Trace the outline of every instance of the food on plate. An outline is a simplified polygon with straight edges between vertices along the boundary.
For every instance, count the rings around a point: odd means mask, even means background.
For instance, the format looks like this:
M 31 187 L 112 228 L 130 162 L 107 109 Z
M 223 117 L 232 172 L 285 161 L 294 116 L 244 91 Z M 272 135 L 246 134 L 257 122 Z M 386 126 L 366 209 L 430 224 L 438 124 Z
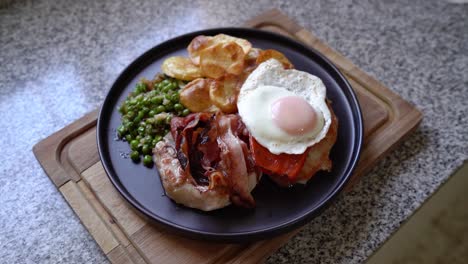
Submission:
M 308 148 L 324 138 L 331 123 L 331 114 L 326 103 L 326 89 L 323 83 L 319 78 L 308 73 L 291 69 L 285 70 L 282 64 L 276 60 L 272 59 L 259 65 L 256 70 L 251 73 L 241 88 L 238 98 L 238 106 L 239 114 L 254 138 L 274 154 L 284 153 L 289 154 L 301 154 Z
M 304 184 L 320 170 L 331 171 L 332 165 L 329 155 L 337 137 L 338 121 L 326 96 L 326 87 L 319 78 L 306 72 L 295 70 L 294 66 L 284 54 L 276 50 L 254 48 L 248 40 L 222 34 L 214 36 L 196 36 L 187 47 L 188 57 L 176 56 L 165 59 L 161 67 L 163 73 L 151 80 L 144 79 L 138 83 L 136 89 L 121 106 L 122 126 L 118 128 L 118 136 L 128 141 L 133 152 L 129 156 L 136 161 L 144 154 L 144 164 L 151 165 L 151 153 L 160 175 L 166 194 L 177 203 L 209 212 L 231 204 L 247 208 L 255 208 L 255 200 L 251 193 L 260 180 L 263 173 L 280 186 L 287 187 L 297 183 Z
M 213 87 L 218 86 L 216 80 L 211 79 L 199 78 L 189 83 L 181 90 L 180 95 L 180 100 L 183 105 L 193 112 L 215 112 L 220 110 L 213 104 L 210 99 L 210 90 L 215 88 Z
M 192 114 L 186 117 L 174 117 L 171 122 L 171 133 L 166 136 L 163 141 L 158 142 L 154 150 L 154 157 L 167 195 L 175 201 L 189 207 L 196 208 L 206 211 L 222 208 L 231 203 L 240 206 L 250 208 L 255 206 L 254 200 L 250 193 L 256 185 L 260 179 L 261 173 L 255 165 L 248 148 L 248 133 L 238 115 L 226 115 L 219 113 L 209 113 L 205 112 Z
M 122 123 L 117 129 L 117 134 L 119 138 L 124 139 L 128 142 L 132 151 L 129 157 L 137 163 L 142 155 L 144 165 L 151 166 L 152 162 L 151 152 L 155 145 L 167 134 L 170 129 L 170 122 L 173 116 L 186 116 L 191 112 L 181 104 L 179 98 L 179 91 L 185 84 L 182 82 L 166 76 L 158 74 L 153 80 L 142 79 L 137 83 L 134 91 L 130 93 L 126 99 L 119 108 L 119 111 L 122 115 Z
M 270 59 L 257 67 L 249 76 L 242 86 L 238 98 L 238 108 L 239 114 L 249 131 L 251 136 L 250 143 L 254 159 L 257 165 L 277 183 L 282 186 L 287 186 L 297 183 L 304 183 L 316 173 L 305 176 L 306 172 L 314 170 L 308 169 L 317 165 L 312 162 L 329 163 L 328 154 L 336 139 L 336 131 L 328 132 L 333 119 L 335 126 L 338 122 L 326 102 L 326 89 L 323 83 L 319 78 L 308 73 L 291 69 L 285 69 L 284 65 L 275 59 Z M 328 134 L 327 142 L 332 142 L 320 148 L 314 146 L 323 140 Z M 327 157 L 319 160 L 308 158 L 309 153 L 313 156 Z M 323 166 L 324 169 L 329 170 L 331 166 Z M 301 174 L 302 169 L 306 171 Z M 298 175 L 303 175 L 299 179 Z
M 209 36 L 205 36 L 201 35 L 194 38 L 188 46 L 187 48 L 190 58 L 194 64 L 199 65 L 201 56 L 200 52 L 212 46 L 215 46 L 221 44 L 230 44 L 234 43 L 241 47 L 244 54 L 248 53 L 252 47 L 252 44 L 248 41 L 242 38 L 238 38 L 223 34 L 219 34 L 213 37 Z
M 186 81 L 190 81 L 201 77 L 201 71 L 199 67 L 192 63 L 190 59 L 184 57 L 176 56 L 175 57 L 171 57 L 165 60 L 162 65 L 161 68 L 164 74 L 177 79 Z
M 192 81 L 183 88 L 180 93 L 180 99 L 182 104 L 193 112 L 212 112 L 221 111 L 224 113 L 233 113 L 237 112 L 237 98 L 242 82 L 240 76 L 229 74 L 225 74 L 221 77 L 216 79 L 206 78 L 199 78 Z
M 224 75 L 225 73 L 236 74 L 236 75 L 241 73 L 244 67 L 244 60 L 245 54 L 241 46 L 240 46 L 234 42 L 228 43 L 220 43 L 209 47 L 204 49 L 200 53 L 200 69 L 203 75 L 212 78 L 218 78 Z
M 250 138 L 251 142 L 251 149 L 255 164 L 261 168 L 263 172 L 267 174 L 270 178 L 280 186 L 287 187 L 297 183 L 305 184 L 319 171 L 330 171 L 332 167 L 332 162 L 329 158 L 329 155 L 332 148 L 336 141 L 337 133 L 338 121 L 330 106 L 332 117 L 331 125 L 325 137 L 320 141 L 301 154 L 288 154 L 284 153 L 278 154 L 273 154 L 266 148 L 261 145 L 252 137 Z
M 224 113 L 233 113 L 237 112 L 237 97 L 239 93 L 240 87 L 242 83 L 238 75 L 226 74 L 221 77 L 215 80 L 217 85 L 210 87 L 209 96 L 210 101 L 216 106 Z
M 256 59 L 256 64 L 258 65 L 268 60 L 273 59 L 277 60 L 278 61 L 283 65 L 284 69 L 292 69 L 294 68 L 293 64 L 289 61 L 285 55 L 275 50 L 269 49 L 267 50 L 260 51 Z

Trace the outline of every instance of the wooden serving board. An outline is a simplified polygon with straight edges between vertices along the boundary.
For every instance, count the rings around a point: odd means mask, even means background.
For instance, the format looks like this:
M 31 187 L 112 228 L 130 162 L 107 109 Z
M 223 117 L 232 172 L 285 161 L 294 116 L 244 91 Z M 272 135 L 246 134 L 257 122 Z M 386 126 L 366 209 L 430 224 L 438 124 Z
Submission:
M 108 179 L 99 160 L 96 142 L 96 121 L 98 110 L 90 113 L 35 145 L 33 150 L 42 167 L 112 263 L 255 263 L 260 262 L 289 240 L 298 230 L 277 237 L 269 240 L 246 244 L 224 244 L 198 241 L 172 235 L 151 225 L 134 211 L 120 196 Z M 357 94 L 362 110 L 364 121 L 364 144 L 359 164 L 347 186 L 347 190 L 380 159 L 400 142 L 421 122 L 422 114 L 402 98 L 362 71 L 341 55 L 283 14 L 276 10 L 271 10 L 248 21 L 247 26 L 281 33 L 300 41 L 318 50 L 332 61 L 346 76 Z

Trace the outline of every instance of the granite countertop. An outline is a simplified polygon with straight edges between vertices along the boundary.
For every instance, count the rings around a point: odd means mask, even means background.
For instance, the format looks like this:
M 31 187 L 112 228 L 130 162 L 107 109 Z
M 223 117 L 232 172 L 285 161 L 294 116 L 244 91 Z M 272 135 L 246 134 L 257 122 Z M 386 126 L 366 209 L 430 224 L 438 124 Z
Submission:
M 308 224 L 298 235 L 268 259 L 267 263 L 361 263 L 402 224 L 450 175 L 468 156 L 468 5 L 452 4 L 442 0 L 422 1 L 305 1 L 208 1 L 88 1 L 17 0 L 0 8 L 0 147 L 4 154 L 0 169 L 0 259 L 5 263 L 105 263 L 106 258 L 38 164 L 31 151 L 34 144 L 100 105 L 116 76 L 136 57 L 159 42 L 187 32 L 211 27 L 240 25 L 253 16 L 274 7 L 278 8 L 346 56 L 367 72 L 415 105 L 424 113 L 424 119 L 418 130 L 367 174 L 351 192 L 341 195 L 334 205 Z

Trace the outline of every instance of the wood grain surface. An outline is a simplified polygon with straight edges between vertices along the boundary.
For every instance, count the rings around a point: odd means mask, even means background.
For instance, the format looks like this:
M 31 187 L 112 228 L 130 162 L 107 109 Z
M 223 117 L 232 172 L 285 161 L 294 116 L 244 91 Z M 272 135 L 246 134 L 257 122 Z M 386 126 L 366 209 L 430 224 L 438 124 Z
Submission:
M 226 244 L 197 241 L 169 234 L 152 225 L 133 210 L 118 193 L 108 179 L 99 160 L 96 142 L 97 109 L 38 143 L 33 150 L 42 167 L 112 263 L 255 263 L 260 262 L 288 241 L 299 229 L 266 241 L 246 244 Z M 280 33 L 300 41 L 322 53 L 336 65 L 346 76 L 356 93 L 361 106 L 364 122 L 364 144 L 358 165 L 347 186 L 347 190 L 379 160 L 401 142 L 421 121 L 422 115 L 417 109 L 377 81 L 358 68 L 351 62 L 328 46 L 311 33 L 277 10 L 271 10 L 248 21 L 246 26 Z

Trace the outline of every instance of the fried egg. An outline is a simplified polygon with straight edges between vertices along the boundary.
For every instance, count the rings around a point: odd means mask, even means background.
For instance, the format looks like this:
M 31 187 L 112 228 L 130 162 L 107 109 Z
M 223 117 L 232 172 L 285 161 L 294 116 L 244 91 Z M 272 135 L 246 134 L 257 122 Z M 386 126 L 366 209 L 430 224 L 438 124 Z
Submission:
M 271 59 L 260 64 L 248 77 L 241 88 L 238 98 L 237 105 L 240 117 L 253 137 L 273 154 L 302 154 L 309 147 L 317 143 L 324 138 L 331 124 L 331 114 L 326 103 L 326 88 L 321 79 L 309 73 L 292 69 L 285 70 L 279 61 Z

